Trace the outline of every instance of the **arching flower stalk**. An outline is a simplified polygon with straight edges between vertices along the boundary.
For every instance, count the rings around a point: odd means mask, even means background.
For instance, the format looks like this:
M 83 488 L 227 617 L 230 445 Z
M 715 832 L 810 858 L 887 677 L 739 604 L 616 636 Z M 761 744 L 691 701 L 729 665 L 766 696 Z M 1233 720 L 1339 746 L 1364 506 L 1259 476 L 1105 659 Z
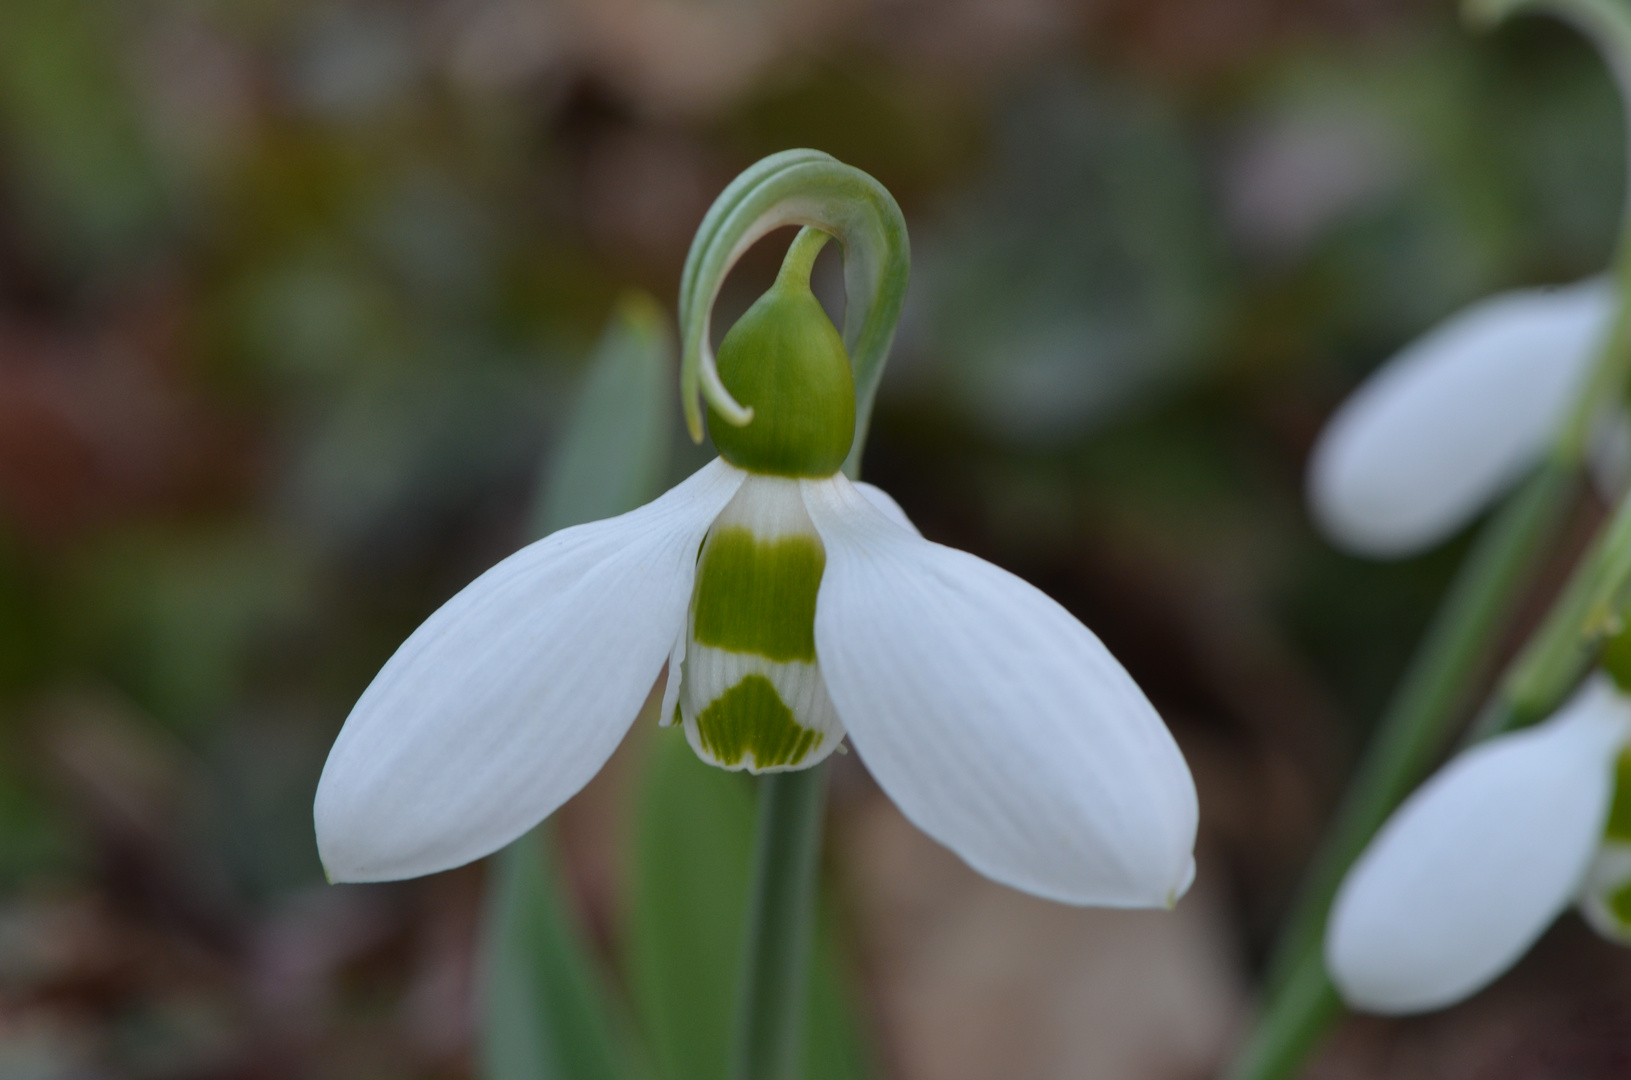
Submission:
M 666 664 L 662 721 L 679 721 L 699 757 L 722 768 L 774 773 L 810 769 L 847 739 L 907 817 L 991 878 L 1065 903 L 1170 906 L 1191 882 L 1197 813 L 1194 787 L 1177 746 L 1142 692 L 1096 637 L 1049 597 L 998 567 L 922 538 L 885 493 L 846 477 L 905 290 L 905 231 L 891 197 L 869 177 L 810 150 L 763 161 L 725 192 L 703 223 L 681 291 L 685 405 L 697 431 L 700 387 L 719 457 L 653 503 L 619 517 L 562 530 L 500 562 L 451 599 L 408 638 L 362 695 L 333 745 L 314 804 L 319 850 L 332 880 L 369 881 L 423 875 L 476 859 L 519 837 L 581 788 L 613 753 Z M 708 310 L 728 269 L 755 239 L 781 224 L 804 224 L 774 285 L 728 332 L 716 362 L 706 353 Z M 850 309 L 843 341 L 809 290 L 810 267 L 830 232 L 843 242 Z

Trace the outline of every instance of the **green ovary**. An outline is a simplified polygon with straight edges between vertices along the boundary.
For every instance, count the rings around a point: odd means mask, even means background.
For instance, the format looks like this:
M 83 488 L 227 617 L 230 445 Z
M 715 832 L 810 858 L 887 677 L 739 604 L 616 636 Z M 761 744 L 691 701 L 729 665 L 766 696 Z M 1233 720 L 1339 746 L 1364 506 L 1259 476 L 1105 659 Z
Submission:
M 694 602 L 693 638 L 699 643 L 734 652 L 759 655 L 773 661 L 815 662 L 814 623 L 815 605 L 826 558 L 818 539 L 807 536 L 790 536 L 763 542 L 745 528 L 728 527 L 715 530 L 708 540 L 699 565 Z
M 756 768 L 797 765 L 822 741 L 822 734 L 799 724 L 770 681 L 762 675 L 750 674 L 720 696 L 697 717 L 696 725 L 700 743 L 723 766 L 737 766 L 750 751 Z
M 709 406 L 709 428 L 716 446 L 726 461 L 751 472 L 790 477 L 826 477 L 838 471 L 850 450 L 856 425 L 855 393 L 849 360 L 837 331 L 808 287 L 809 262 L 791 257 L 775 284 L 737 321 L 721 343 L 716 362 L 719 379 L 739 403 L 752 409 L 752 419 L 738 428 Z

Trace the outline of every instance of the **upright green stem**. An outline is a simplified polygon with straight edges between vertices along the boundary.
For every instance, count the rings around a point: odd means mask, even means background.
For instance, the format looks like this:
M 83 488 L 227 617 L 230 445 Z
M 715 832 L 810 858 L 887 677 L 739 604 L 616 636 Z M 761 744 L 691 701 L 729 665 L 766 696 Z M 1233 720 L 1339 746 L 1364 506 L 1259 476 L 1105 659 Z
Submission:
M 723 386 L 710 346 L 713 303 L 730 268 L 751 245 L 778 226 L 804 226 L 788 255 L 787 269 L 807 272 L 827 234 L 838 240 L 843 254 L 845 309 L 842 342 L 852 367 L 856 406 L 855 435 L 842 471 L 853 480 L 857 477 L 874 396 L 904 303 L 911 259 L 905 221 L 893 197 L 875 179 L 816 150 L 778 152 L 748 168 L 721 193 L 702 221 L 688 255 L 680 286 L 681 387 L 687 425 L 694 441 L 702 439 L 703 401 L 731 424 L 745 425 L 752 416 Z M 758 834 L 745 963 L 730 1076 L 735 1080 L 787 1080 L 797 1051 L 813 926 L 825 767 L 817 767 L 762 777 Z
M 1507 614 L 1529 578 L 1537 555 L 1552 537 L 1577 485 L 1578 466 L 1550 457 L 1486 527 L 1458 573 L 1404 679 L 1384 715 L 1333 822 L 1314 859 L 1271 964 L 1265 1006 L 1256 1029 L 1229 1071 L 1233 1080 L 1275 1080 L 1292 1075 L 1336 1011 L 1337 999 L 1322 966 L 1320 944 L 1330 903 L 1346 871 L 1380 825 L 1442 750 L 1450 726 L 1480 674 L 1489 666 Z
M 731 1080 L 791 1080 L 798 1057 L 816 909 L 816 894 L 826 774 L 826 765 L 765 775 L 759 781 L 759 813 L 745 955 L 732 1057 Z

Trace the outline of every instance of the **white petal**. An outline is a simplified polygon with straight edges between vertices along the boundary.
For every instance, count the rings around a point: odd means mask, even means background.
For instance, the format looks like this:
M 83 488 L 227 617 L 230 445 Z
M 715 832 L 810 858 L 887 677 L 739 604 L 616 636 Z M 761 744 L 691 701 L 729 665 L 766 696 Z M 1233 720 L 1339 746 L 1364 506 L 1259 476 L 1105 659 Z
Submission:
M 408 638 L 364 692 L 334 743 L 317 789 L 315 819 L 319 852 L 332 880 L 373 881 L 420 875 L 456 866 L 496 850 L 536 824 L 582 787 L 604 763 L 632 723 L 684 625 L 701 540 L 746 474 L 717 459 L 655 502 L 624 515 L 556 532 L 499 563 L 446 603 Z
M 854 482 L 853 486 L 872 506 L 880 511 L 892 521 L 909 531 L 915 536 L 922 535 L 893 497 L 874 485 L 864 482 Z
M 834 704 L 864 762 L 910 820 L 986 875 L 1016 888 L 1068 903 L 1161 907 L 1173 903 L 1191 877 L 1198 808 L 1194 786 L 1177 745 L 1137 685 L 1095 637 L 1057 603 L 1020 579 L 971 555 L 928 542 L 901 530 L 842 477 L 804 483 L 806 505 L 826 547 L 827 561 L 816 610 L 817 654 Z
M 1458 756 L 1403 803 L 1350 871 L 1334 902 L 1325 945 L 1327 968 L 1349 1004 L 1378 1013 L 1406 1013 L 1438 1008 L 1472 995 L 1516 961 L 1574 897 L 1598 844 L 1608 810 L 1614 757 L 1631 723 L 1631 703 L 1599 674 L 1554 718 L 1533 728 L 1492 739 Z
M 1616 301 L 1608 280 L 1594 279 L 1565 288 L 1518 290 L 1479 302 L 1448 320 L 1389 360 L 1343 404 L 1324 429 L 1311 457 L 1308 488 L 1315 519 L 1333 542 L 1356 553 L 1382 557 L 1403 555 L 1429 547 L 1458 530 L 1534 463 L 1562 422 L 1608 330 Z

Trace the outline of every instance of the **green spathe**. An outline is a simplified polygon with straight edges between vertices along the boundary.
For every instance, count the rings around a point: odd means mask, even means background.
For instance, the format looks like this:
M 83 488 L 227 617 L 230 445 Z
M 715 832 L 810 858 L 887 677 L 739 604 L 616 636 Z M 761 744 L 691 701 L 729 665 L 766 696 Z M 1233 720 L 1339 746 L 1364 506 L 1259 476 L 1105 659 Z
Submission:
M 851 366 L 838 333 L 809 288 L 809 270 L 827 236 L 809 230 L 794 241 L 775 284 L 734 324 L 721 344 L 716 362 L 721 381 L 736 400 L 753 411 L 748 423 L 738 428 L 710 406 L 708 413 L 710 432 L 722 458 L 747 471 L 790 477 L 826 477 L 838 472 L 850 450 L 855 431 L 855 394 Z
M 697 719 L 698 736 L 703 745 L 723 766 L 739 765 L 747 753 L 752 752 L 756 768 L 798 765 L 821 740 L 821 733 L 800 725 L 771 682 L 763 675 L 749 674 L 715 700 Z
M 752 653 L 777 662 L 815 662 L 814 621 L 816 600 L 825 562 L 824 551 L 815 536 L 787 536 L 765 542 L 741 527 L 717 528 L 707 540 L 698 569 L 694 598 L 693 638 L 699 643 L 739 653 Z

